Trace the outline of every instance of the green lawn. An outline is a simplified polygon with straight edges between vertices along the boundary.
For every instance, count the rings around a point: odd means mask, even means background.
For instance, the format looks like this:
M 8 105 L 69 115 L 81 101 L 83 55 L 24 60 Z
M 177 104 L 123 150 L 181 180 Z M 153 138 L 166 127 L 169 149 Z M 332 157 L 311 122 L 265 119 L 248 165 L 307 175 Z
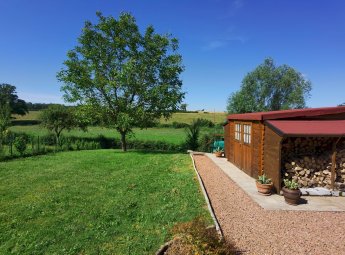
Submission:
M 175 223 L 190 220 L 201 215 L 209 219 L 207 211 L 194 174 L 189 156 L 182 154 L 166 154 L 133 152 L 125 153 L 114 150 L 66 152 L 5 162 L 0 162 L 0 254 L 146 254 L 154 254 L 161 244 L 169 238 L 168 232 Z

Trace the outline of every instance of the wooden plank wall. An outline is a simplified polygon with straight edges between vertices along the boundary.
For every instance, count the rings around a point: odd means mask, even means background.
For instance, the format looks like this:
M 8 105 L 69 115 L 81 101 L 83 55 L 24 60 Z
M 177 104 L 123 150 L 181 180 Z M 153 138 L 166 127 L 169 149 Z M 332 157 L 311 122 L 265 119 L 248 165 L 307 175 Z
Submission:
M 232 120 L 229 124 L 229 130 L 228 128 L 229 136 L 229 151 L 230 149 L 229 154 L 228 161 L 233 162 L 234 162 L 234 138 L 235 126 L 233 121 Z
M 224 144 L 225 156 L 228 160 L 230 153 L 230 142 L 229 137 L 230 133 L 229 131 L 230 125 L 229 123 L 224 126 Z
M 262 172 L 261 167 L 262 169 L 261 163 L 262 143 L 262 127 L 263 125 L 259 122 L 252 122 L 252 156 L 251 173 L 250 175 L 255 178 Z
M 265 173 L 268 177 L 272 179 L 275 190 L 279 193 L 281 189 L 281 170 L 280 172 L 281 164 L 281 145 L 282 137 L 281 137 L 268 127 L 266 125 L 265 129 L 264 146 L 264 165 L 263 169 Z

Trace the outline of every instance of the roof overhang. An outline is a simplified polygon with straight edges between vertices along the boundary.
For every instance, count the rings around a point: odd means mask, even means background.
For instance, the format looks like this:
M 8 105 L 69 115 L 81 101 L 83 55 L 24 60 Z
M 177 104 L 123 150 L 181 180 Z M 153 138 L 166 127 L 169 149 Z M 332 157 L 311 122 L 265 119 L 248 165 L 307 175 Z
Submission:
M 283 137 L 287 137 L 308 136 L 312 137 L 314 136 L 341 137 L 345 136 L 345 120 L 268 120 L 264 122 L 268 126 L 279 135 Z
M 338 107 L 333 107 L 313 108 L 299 109 L 285 110 L 275 111 L 263 112 L 259 112 L 239 114 L 231 114 L 227 116 L 227 120 L 256 120 L 260 121 L 269 120 L 280 119 L 295 118 L 299 118 L 314 117 L 326 115 L 332 115 L 345 113 L 345 106 L 340 106 Z

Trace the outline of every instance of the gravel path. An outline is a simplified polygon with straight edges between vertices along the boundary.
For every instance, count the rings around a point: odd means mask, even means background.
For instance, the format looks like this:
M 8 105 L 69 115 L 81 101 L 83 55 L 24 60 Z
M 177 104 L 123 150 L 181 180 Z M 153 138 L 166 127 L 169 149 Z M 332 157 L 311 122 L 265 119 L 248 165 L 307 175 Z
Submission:
M 268 211 L 261 208 L 218 167 L 206 156 L 198 155 L 194 155 L 195 163 L 209 196 L 217 218 L 226 238 L 234 241 L 238 248 L 246 254 L 330 254 L 345 255 L 345 212 L 317 212 L 295 211 Z

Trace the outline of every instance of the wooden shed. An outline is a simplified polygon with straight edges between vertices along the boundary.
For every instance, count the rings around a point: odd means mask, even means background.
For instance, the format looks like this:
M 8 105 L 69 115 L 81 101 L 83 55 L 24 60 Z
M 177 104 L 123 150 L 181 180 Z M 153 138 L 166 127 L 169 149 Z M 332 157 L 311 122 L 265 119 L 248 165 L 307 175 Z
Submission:
M 224 127 L 225 155 L 228 160 L 247 174 L 255 178 L 264 172 L 273 180 L 274 186 L 277 192 L 281 191 L 282 179 L 282 144 L 290 138 L 295 138 L 300 137 L 304 138 L 311 137 L 318 139 L 323 136 L 331 140 L 334 148 L 343 136 L 345 136 L 345 107 L 328 107 L 326 108 L 315 108 L 264 112 L 240 114 L 232 114 L 227 116 L 227 123 Z

